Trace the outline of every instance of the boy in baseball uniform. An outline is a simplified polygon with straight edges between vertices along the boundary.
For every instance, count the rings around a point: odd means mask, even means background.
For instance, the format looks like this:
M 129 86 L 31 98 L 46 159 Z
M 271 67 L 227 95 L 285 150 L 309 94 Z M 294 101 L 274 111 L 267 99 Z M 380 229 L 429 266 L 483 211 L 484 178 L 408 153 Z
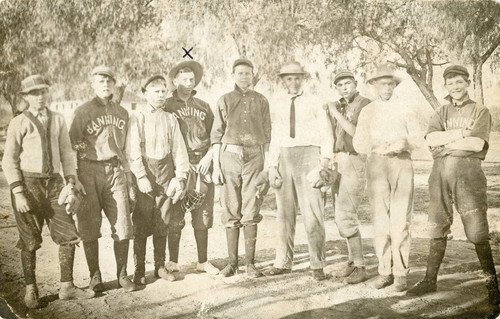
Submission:
M 197 61 L 186 61 L 178 64 L 169 71 L 169 79 L 175 88 L 171 96 L 166 101 L 164 109 L 174 115 L 179 122 L 180 129 L 185 141 L 189 158 L 190 168 L 190 185 L 183 200 L 172 206 L 172 216 L 169 226 L 168 238 L 169 258 L 167 269 L 178 272 L 178 260 L 181 232 L 185 224 L 184 217 L 187 208 L 191 214 L 192 225 L 198 253 L 197 271 L 216 275 L 220 271 L 207 260 L 208 237 L 208 229 L 212 227 L 213 221 L 214 191 L 215 187 L 211 180 L 212 164 L 212 152 L 210 140 L 210 133 L 213 125 L 214 115 L 208 103 L 196 97 L 195 87 L 199 84 L 203 75 L 203 68 Z M 186 203 L 190 200 L 190 196 L 203 196 L 202 203 L 188 209 Z M 198 177 L 206 190 L 202 195 L 194 193 Z
M 248 277 L 255 278 L 262 276 L 261 272 L 255 267 L 254 263 L 257 234 L 257 225 L 262 219 L 260 208 L 263 198 L 256 197 L 256 178 L 263 169 L 265 156 L 268 152 L 271 135 L 271 124 L 268 100 L 261 94 L 253 90 L 253 74 L 254 66 L 250 60 L 242 58 L 233 62 L 233 76 L 236 82 L 234 90 L 222 96 L 217 103 L 214 125 L 211 134 L 211 142 L 213 146 L 213 182 L 222 185 L 221 193 L 223 210 L 222 221 L 225 227 L 228 247 L 229 263 L 221 272 L 222 276 L 227 277 L 236 274 L 238 267 L 238 246 L 240 227 L 244 230 L 246 258 L 246 272 Z
M 165 268 L 165 255 L 167 239 L 167 226 L 172 205 L 178 202 L 182 193 L 189 168 L 187 152 L 179 126 L 174 116 L 162 109 L 166 100 L 167 86 L 165 78 L 160 75 L 154 75 L 144 80 L 140 88 L 147 101 L 147 105 L 131 114 L 126 143 L 126 153 L 130 168 L 136 179 L 139 191 L 132 219 L 134 231 L 134 258 L 135 264 L 134 283 L 146 285 L 145 272 L 146 238 L 152 234 L 154 251 L 155 276 L 171 281 L 175 281 L 175 276 Z
M 329 138 L 317 138 L 325 134 L 327 122 L 319 100 L 302 89 L 304 78 L 307 74 L 299 63 L 293 62 L 283 66 L 278 75 L 286 88 L 287 92 L 276 97 L 276 102 L 271 112 L 271 116 L 273 128 L 268 161 L 269 179 L 274 186 L 276 179 L 281 180 L 281 184 L 276 189 L 277 214 L 276 219 L 278 232 L 277 237 L 276 256 L 274 266 L 265 273 L 270 276 L 278 275 L 291 272 L 293 262 L 296 219 L 299 206 L 303 217 L 308 240 L 310 262 L 313 278 L 318 281 L 326 279 L 323 269 L 326 265 L 325 248 L 324 203 L 321 190 L 310 185 L 307 176 L 310 172 L 319 166 L 322 159 L 329 163 L 331 159 L 333 146 Z
M 486 277 L 486 283 L 490 305 L 498 305 L 500 301 L 496 272 L 489 241 L 489 231 L 487 217 L 487 192 L 486 178 L 481 168 L 481 162 L 485 157 L 489 147 L 489 137 L 492 119 L 488 109 L 470 99 L 467 91 L 470 84 L 469 74 L 465 66 L 453 65 L 446 68 L 443 75 L 446 89 L 450 94 L 445 98 L 450 102 L 436 110 L 430 121 L 426 136 L 426 140 L 429 146 L 434 159 L 433 167 L 429 180 L 430 203 L 429 212 L 429 222 L 431 239 L 425 278 L 408 291 L 406 295 L 417 296 L 436 291 L 437 275 L 446 250 L 447 239 L 453 219 L 453 206 L 457 210 L 461 218 L 468 240 L 474 244 L 481 267 Z
M 67 128 L 64 117 L 48 108 L 49 102 L 48 82 L 40 75 L 33 75 L 23 79 L 21 93 L 30 106 L 25 111 L 12 119 L 9 125 L 2 164 L 3 170 L 11 189 L 11 198 L 19 234 L 17 246 L 21 251 L 21 261 L 26 286 L 25 303 L 28 308 L 36 308 L 40 306 L 38 290 L 36 283 L 36 252 L 42 245 L 42 226 L 46 221 L 52 240 L 59 245 L 60 285 L 59 299 L 85 299 L 94 297 L 94 293 L 75 287 L 73 283 L 73 270 L 75 246 L 80 240 L 72 216 L 74 211 L 70 206 L 65 207 L 57 202 L 63 188 L 73 196 L 80 189 L 76 177 L 76 167 Z M 63 173 L 66 183 L 66 187 L 60 174 Z
M 78 228 L 83 244 L 91 279 L 88 287 L 97 292 L 104 291 L 99 264 L 99 255 L 98 240 L 101 236 L 102 210 L 110 222 L 117 270 L 118 285 L 128 292 L 136 290 L 136 286 L 127 276 L 127 265 L 129 242 L 133 237 L 132 221 L 130 215 L 128 189 L 132 184 L 127 183 L 126 171 L 130 174 L 124 150 L 129 118 L 128 111 L 111 99 L 116 80 L 114 73 L 108 67 L 100 66 L 93 69 L 91 76 L 91 85 L 96 96 L 76 109 L 73 121 L 69 132 L 73 149 L 77 150 L 78 176 L 85 190 L 86 195 L 77 213 Z
M 405 104 L 393 98 L 394 89 L 402 81 L 394 74 L 394 70 L 389 65 L 381 65 L 368 82 L 374 85 L 378 93 L 378 99 L 365 106 L 361 112 L 353 139 L 353 145 L 356 152 L 368 155 L 367 162 L 367 186 L 371 209 L 374 221 L 374 244 L 379 263 L 378 269 L 379 275 L 372 284 L 375 288 L 380 289 L 393 284 L 396 291 L 403 291 L 407 289 L 407 275 L 409 271 L 410 226 L 413 207 L 414 176 L 412 162 L 410 154 L 419 136 L 419 127 L 414 113 Z
M 331 124 L 332 131 L 334 158 L 335 165 L 340 175 L 340 181 L 337 196 L 335 200 L 335 219 L 340 235 L 346 239 L 348 248 L 348 262 L 341 276 L 346 277 L 346 283 L 355 284 L 365 281 L 367 277 L 363 255 L 362 241 L 361 234 L 359 230 L 358 209 L 362 199 L 366 182 L 365 172 L 366 156 L 355 151 L 352 142 L 359 116 L 363 108 L 371 101 L 360 95 L 356 88 L 357 83 L 352 72 L 348 70 L 339 70 L 335 75 L 333 82 L 337 91 L 341 96 L 340 100 L 328 103 L 324 107 Z

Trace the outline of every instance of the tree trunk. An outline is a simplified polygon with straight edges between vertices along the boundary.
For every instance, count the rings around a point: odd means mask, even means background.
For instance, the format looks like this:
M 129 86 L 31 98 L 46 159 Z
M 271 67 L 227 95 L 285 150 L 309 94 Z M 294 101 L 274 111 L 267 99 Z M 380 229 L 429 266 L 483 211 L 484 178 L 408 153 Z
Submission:
M 431 107 L 435 110 L 441 106 L 441 104 L 434 94 L 433 89 L 422 80 L 416 75 L 410 74 L 413 80 L 417 85 L 419 89 L 429 103 Z
M 482 84 L 482 68 L 483 64 L 480 62 L 474 61 L 473 64 L 473 82 L 475 98 L 476 102 L 482 105 L 484 105 L 483 85 Z

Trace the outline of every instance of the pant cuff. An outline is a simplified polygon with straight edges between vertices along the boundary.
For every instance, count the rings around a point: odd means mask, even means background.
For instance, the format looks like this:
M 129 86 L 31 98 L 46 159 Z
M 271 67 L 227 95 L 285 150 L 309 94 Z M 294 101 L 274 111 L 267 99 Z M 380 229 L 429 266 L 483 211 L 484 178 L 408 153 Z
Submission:
M 290 261 L 282 262 L 284 261 L 275 261 L 274 265 L 272 265 L 276 268 L 283 269 L 292 269 L 292 262 Z
M 326 267 L 326 261 L 313 261 L 315 262 L 311 262 L 310 265 L 311 269 L 322 269 Z

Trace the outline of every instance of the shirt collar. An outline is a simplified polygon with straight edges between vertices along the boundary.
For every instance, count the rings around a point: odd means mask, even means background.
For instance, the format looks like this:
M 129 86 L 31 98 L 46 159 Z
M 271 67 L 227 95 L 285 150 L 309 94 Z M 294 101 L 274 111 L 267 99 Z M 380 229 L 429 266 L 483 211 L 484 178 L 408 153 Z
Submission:
M 347 99 L 343 97 L 340 98 L 339 101 L 341 104 L 346 102 L 348 103 L 352 103 L 354 100 L 359 94 L 360 93 L 356 90 L 352 92 L 351 92 Z
M 106 106 L 111 105 L 112 100 L 113 96 L 112 94 L 109 99 L 110 100 L 106 99 L 103 99 L 97 96 L 96 95 L 96 99 L 100 105 L 101 106 Z
M 468 104 L 476 103 L 474 101 L 470 99 L 468 95 L 467 94 L 467 99 L 459 105 L 454 103 L 452 97 L 449 95 L 448 94 L 445 98 L 445 100 L 449 101 L 449 103 L 458 108 L 460 108 Z
M 158 111 L 163 109 L 163 107 L 156 108 L 155 109 L 152 105 L 148 104 L 147 111 L 150 113 L 154 113 Z
M 36 110 L 31 109 L 33 108 L 28 108 L 29 111 L 34 117 L 41 116 L 47 117 L 48 115 L 47 107 L 42 108 L 44 109 Z
M 240 94 L 247 94 L 253 91 L 252 89 L 248 89 L 246 92 L 242 92 L 244 91 L 236 84 L 234 86 L 234 90 Z
M 299 93 L 295 94 L 286 93 L 288 94 L 286 95 L 290 98 L 298 97 L 303 95 L 304 93 L 304 92 L 302 89 Z

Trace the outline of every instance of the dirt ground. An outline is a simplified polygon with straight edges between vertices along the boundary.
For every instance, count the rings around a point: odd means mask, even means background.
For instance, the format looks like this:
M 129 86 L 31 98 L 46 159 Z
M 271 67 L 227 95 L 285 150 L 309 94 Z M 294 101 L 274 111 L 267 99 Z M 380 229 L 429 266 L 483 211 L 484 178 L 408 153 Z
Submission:
M 487 304 L 486 291 L 473 245 L 466 241 L 460 222 L 457 218 L 453 228 L 453 240 L 449 242 L 444 262 L 440 272 L 437 292 L 421 298 L 408 298 L 389 287 L 381 290 L 371 288 L 370 283 L 376 275 L 377 262 L 373 247 L 373 232 L 366 199 L 361 218 L 364 250 L 370 281 L 355 285 L 347 285 L 334 275 L 347 257 L 347 249 L 336 228 L 330 206 L 327 211 L 327 280 L 317 283 L 310 276 L 307 242 L 302 221 L 299 216 L 297 227 L 294 270 L 290 275 L 247 280 L 243 273 L 229 279 L 195 272 L 196 251 L 193 233 L 188 217 L 181 241 L 180 265 L 181 269 L 176 282 L 157 281 L 152 274 L 152 244 L 148 241 L 147 272 L 148 284 L 138 292 L 126 293 L 117 288 L 115 277 L 115 262 L 107 222 L 103 226 L 103 237 L 100 241 L 100 262 L 106 289 L 104 294 L 93 299 L 82 301 L 62 301 L 57 298 L 59 274 L 56 247 L 45 228 L 43 245 L 37 254 L 37 278 L 40 293 L 45 304 L 44 308 L 27 311 L 23 304 L 24 290 L 18 250 L 14 246 L 17 239 L 17 229 L 11 226 L 14 222 L 11 212 L 7 186 L 3 174 L 0 172 L 0 264 L 4 276 L 0 280 L 0 297 L 6 300 L 19 317 L 88 319 L 95 318 L 383 318 L 494 318 L 493 309 Z M 415 162 L 415 212 L 413 216 L 409 284 L 414 284 L 424 276 L 428 247 L 425 212 L 428 206 L 427 180 L 431 161 Z M 271 266 L 274 257 L 275 220 L 273 211 L 274 201 L 272 194 L 266 198 L 263 220 L 259 226 L 257 257 L 258 266 L 265 269 Z M 500 172 L 497 164 L 485 163 L 483 167 L 488 175 L 489 215 L 491 230 L 500 230 Z M 220 223 L 220 207 L 216 205 L 215 224 L 209 233 L 209 258 L 220 269 L 225 265 L 226 243 L 224 230 Z M 88 272 L 82 247 L 76 251 L 75 272 L 75 283 L 82 287 L 88 286 Z M 500 249 L 496 240 L 492 240 L 496 264 L 500 266 Z M 243 270 L 244 248 L 240 239 L 240 269 Z M 132 249 L 130 250 L 128 272 L 133 273 Z

